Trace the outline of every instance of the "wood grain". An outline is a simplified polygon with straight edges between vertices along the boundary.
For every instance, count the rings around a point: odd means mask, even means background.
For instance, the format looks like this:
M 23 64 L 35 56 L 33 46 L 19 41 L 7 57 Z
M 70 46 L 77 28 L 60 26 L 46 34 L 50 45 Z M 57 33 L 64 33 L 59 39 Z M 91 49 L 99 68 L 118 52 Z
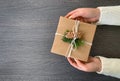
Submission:
M 119 5 L 120 1 L 118 0 L 0 0 L 0 81 L 97 81 L 118 81 L 120 80 L 109 76 L 99 75 L 95 73 L 87 73 L 80 71 L 77 70 L 71 66 L 70 66 L 65 57 L 54 55 L 50 53 L 50 50 L 53 42 L 54 34 L 55 33 L 59 17 L 59 16 L 63 16 L 73 9 L 80 7 L 92 7 L 114 5 Z M 120 38 L 119 33 L 120 35 L 120 27 L 110 26 L 102 26 L 98 27 L 91 52 L 91 55 L 101 55 L 111 57 L 120 57 L 120 52 L 119 48 Z

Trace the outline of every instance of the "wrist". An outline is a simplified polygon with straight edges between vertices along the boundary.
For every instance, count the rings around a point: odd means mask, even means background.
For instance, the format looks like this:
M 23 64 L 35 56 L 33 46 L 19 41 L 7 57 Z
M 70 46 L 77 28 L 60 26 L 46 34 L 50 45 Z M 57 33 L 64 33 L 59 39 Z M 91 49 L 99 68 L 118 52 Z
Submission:
M 100 72 L 102 68 L 101 61 L 99 57 L 96 57 L 97 68 L 96 72 Z
M 96 20 L 99 21 L 100 15 L 100 9 L 98 8 L 96 8 Z

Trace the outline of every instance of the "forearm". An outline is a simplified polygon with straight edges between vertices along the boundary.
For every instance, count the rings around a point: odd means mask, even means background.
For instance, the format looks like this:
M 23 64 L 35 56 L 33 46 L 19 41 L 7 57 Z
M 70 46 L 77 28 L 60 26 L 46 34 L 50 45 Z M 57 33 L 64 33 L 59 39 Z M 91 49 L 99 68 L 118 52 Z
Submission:
M 111 25 L 120 25 L 120 14 L 119 16 L 120 12 L 120 6 L 107 6 L 105 7 L 98 7 L 98 8 L 100 11 L 100 17 L 98 23 L 98 24 Z
M 120 59 L 118 58 L 107 58 L 99 56 L 99 57 L 101 61 L 102 67 L 100 72 L 97 73 L 107 75 L 115 77 L 120 78 Z

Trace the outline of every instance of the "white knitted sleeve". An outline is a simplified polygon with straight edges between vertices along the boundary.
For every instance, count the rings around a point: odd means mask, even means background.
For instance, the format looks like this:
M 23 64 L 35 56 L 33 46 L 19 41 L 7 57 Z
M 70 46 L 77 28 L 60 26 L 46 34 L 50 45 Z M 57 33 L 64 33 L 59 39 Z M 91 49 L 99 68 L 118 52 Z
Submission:
M 108 6 L 104 7 L 98 7 L 100 10 L 100 18 L 98 22 L 97 21 L 98 24 L 111 25 L 120 25 L 120 6 Z
M 100 56 L 96 56 L 100 58 L 102 65 L 102 69 L 99 73 L 98 71 L 97 73 L 106 75 L 115 77 L 120 78 L 120 59 L 118 58 L 107 58 Z

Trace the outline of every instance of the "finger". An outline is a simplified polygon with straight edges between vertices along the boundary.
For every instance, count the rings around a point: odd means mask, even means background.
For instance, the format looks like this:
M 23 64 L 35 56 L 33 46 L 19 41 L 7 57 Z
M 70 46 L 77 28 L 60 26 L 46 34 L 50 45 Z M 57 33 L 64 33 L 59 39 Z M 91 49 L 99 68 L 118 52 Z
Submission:
M 73 58 L 67 57 L 67 59 L 69 62 L 70 63 L 75 63 L 75 60 Z
M 78 10 L 79 9 L 76 9 L 68 13 L 65 17 L 67 17 L 67 18 Z
M 77 68 L 80 70 L 87 71 L 88 67 L 87 68 L 86 63 L 82 62 L 79 60 L 75 60 L 77 64 Z
M 81 70 L 81 69 L 76 63 L 72 63 L 74 64 L 70 64 L 75 68 Z
M 67 59 L 70 64 L 75 67 L 77 66 L 77 65 L 74 59 L 69 57 Z
M 70 12 L 64 17 L 68 17 L 72 14 L 76 12 L 75 10 L 74 10 Z
M 75 61 L 79 67 L 84 67 L 86 65 L 84 63 L 79 60 L 75 59 Z
M 81 21 L 82 22 L 86 22 L 86 19 L 80 16 L 81 17 L 74 18 L 77 20 Z
M 74 14 L 74 13 L 70 14 L 68 14 L 64 17 L 68 18 L 71 18 L 71 15 Z
M 70 58 L 67 58 L 68 62 L 74 67 L 78 69 L 78 67 L 74 59 Z
M 76 12 L 72 14 L 69 16 L 69 17 L 74 19 L 81 16 L 82 18 L 82 16 L 81 12 Z

